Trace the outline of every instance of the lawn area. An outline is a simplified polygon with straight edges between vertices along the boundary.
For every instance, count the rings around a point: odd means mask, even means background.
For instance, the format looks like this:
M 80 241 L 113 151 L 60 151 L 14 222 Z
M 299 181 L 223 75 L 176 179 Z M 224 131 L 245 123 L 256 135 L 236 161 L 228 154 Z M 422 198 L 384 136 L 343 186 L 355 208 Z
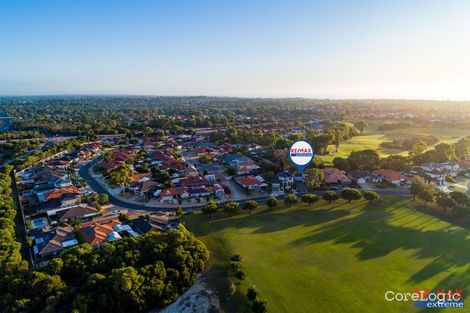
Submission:
M 246 309 L 240 295 L 229 299 L 225 268 L 231 255 L 240 253 L 247 276 L 239 289 L 245 294 L 248 284 L 255 284 L 268 302 L 268 312 L 426 312 L 414 309 L 411 302 L 385 302 L 384 297 L 385 291 L 411 292 L 418 288 L 467 288 L 470 283 L 470 250 L 469 231 L 415 210 L 413 200 L 388 197 L 382 201 L 370 204 L 363 200 L 349 204 L 341 201 L 331 204 L 322 201 L 313 206 L 299 204 L 289 208 L 282 205 L 271 211 L 262 208 L 250 215 L 243 213 L 229 218 L 222 212 L 210 218 L 197 214 L 187 217 L 186 224 L 211 250 L 210 271 L 212 277 L 211 281 L 221 294 L 224 307 L 227 312 L 240 312 Z M 453 233 L 443 231 L 450 226 Z
M 347 157 L 353 151 L 368 149 L 377 149 L 383 158 L 391 154 L 400 154 L 407 155 L 407 151 L 400 150 L 386 149 L 381 148 L 380 144 L 385 141 L 391 141 L 395 139 L 399 139 L 417 137 L 428 135 L 432 135 L 440 139 L 439 143 L 455 143 L 462 137 L 470 135 L 470 129 L 429 128 L 411 128 L 385 131 L 381 130 L 377 130 L 378 123 L 375 121 L 369 125 L 369 129 L 365 131 L 363 135 L 357 136 L 345 141 L 340 144 L 338 152 L 335 152 L 335 148 L 333 145 L 329 147 L 330 154 L 320 156 L 327 165 L 332 165 L 332 160 L 336 157 Z

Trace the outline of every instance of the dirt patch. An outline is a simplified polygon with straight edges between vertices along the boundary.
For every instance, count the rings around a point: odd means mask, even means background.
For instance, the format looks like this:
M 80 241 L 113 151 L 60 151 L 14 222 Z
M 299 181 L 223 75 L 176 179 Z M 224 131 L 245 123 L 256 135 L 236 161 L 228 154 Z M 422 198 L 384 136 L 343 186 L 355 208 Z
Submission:
M 165 313 L 204 313 L 221 312 L 218 294 L 214 290 L 210 289 L 206 281 L 206 274 L 202 272 L 198 277 L 193 285 L 182 295 L 174 302 L 160 311 L 151 311 L 150 313 L 156 312 Z

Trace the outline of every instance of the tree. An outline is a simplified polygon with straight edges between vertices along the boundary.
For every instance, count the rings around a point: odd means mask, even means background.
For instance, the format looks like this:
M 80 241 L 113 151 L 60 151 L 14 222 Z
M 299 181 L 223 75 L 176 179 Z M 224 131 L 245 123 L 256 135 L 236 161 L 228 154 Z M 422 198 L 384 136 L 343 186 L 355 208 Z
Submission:
M 234 273 L 234 276 L 240 281 L 244 280 L 246 276 L 245 272 L 242 270 L 240 269 Z
M 371 191 L 366 191 L 363 193 L 363 197 L 367 200 L 370 201 L 377 200 L 381 198 L 379 194 L 375 192 Z
M 297 201 L 297 196 L 294 194 L 289 194 L 285 196 L 284 200 L 285 204 L 289 206 L 296 203 Z
M 47 266 L 47 272 L 52 275 L 55 275 L 60 274 L 61 271 L 63 267 L 63 263 L 62 259 L 58 258 L 53 258 L 49 263 Z
M 390 155 L 385 159 L 381 159 L 382 168 L 391 169 L 397 171 L 402 171 L 405 166 L 409 164 L 410 160 L 411 159 L 405 156 L 394 154 L 395 155 Z
M 184 210 L 183 208 L 179 206 L 179 208 L 178 206 L 175 210 L 175 214 L 178 216 L 179 216 L 181 222 L 183 222 Z
M 278 202 L 279 201 L 275 198 L 268 198 L 266 202 L 266 205 L 271 209 L 277 206 Z
M 128 215 L 125 213 L 119 213 L 119 216 L 118 217 L 120 221 L 127 224 L 130 223 L 130 219 Z
M 444 208 L 454 208 L 457 206 L 457 202 L 452 198 L 446 195 L 440 197 L 438 197 L 437 200 L 438 205 Z
M 324 174 L 322 170 L 317 168 L 309 167 L 305 172 L 305 183 L 308 190 L 312 191 L 320 187 L 321 183 L 322 183 L 324 178 Z
M 333 160 L 333 164 L 335 168 L 346 171 L 348 171 L 352 168 L 351 167 L 349 160 L 345 158 L 339 157 L 335 157 Z
M 468 195 L 462 192 L 454 191 L 450 193 L 450 197 L 455 200 L 458 204 L 464 204 L 468 202 L 470 198 L 469 197 Z
M 206 215 L 210 218 L 211 218 L 212 214 L 216 213 L 218 211 L 219 207 L 216 202 L 211 200 L 206 205 L 202 207 L 202 213 Z
M 128 164 L 124 164 L 114 169 L 110 172 L 110 182 L 112 185 L 116 185 L 121 187 L 125 187 L 131 180 L 133 176 L 133 174 L 132 170 Z
M 329 190 L 331 191 L 326 191 L 322 196 L 324 200 L 331 204 L 331 202 L 338 200 L 341 197 L 334 191 L 333 191 Z
M 410 187 L 410 192 L 413 196 L 413 200 L 416 200 L 416 198 L 422 189 L 424 187 L 422 187 L 424 183 L 422 182 L 417 182 L 413 181 Z
M 439 143 L 441 144 L 436 145 L 434 149 L 436 151 L 436 155 L 437 159 L 436 162 L 445 162 L 456 159 L 455 146 L 450 144 L 443 143 Z
M 311 139 L 311 141 L 315 148 L 315 151 L 319 154 L 325 154 L 327 151 L 328 145 L 332 144 L 335 140 L 335 136 L 334 133 L 328 132 L 323 132 L 322 134 L 315 137 Z
M 267 311 L 267 303 L 269 303 L 265 300 L 261 299 L 258 298 L 253 301 L 252 307 L 252 311 L 255 313 L 266 313 Z
M 108 194 L 104 193 L 103 193 L 99 195 L 98 199 L 98 203 L 101 205 L 105 205 L 109 203 L 109 198 Z
M 420 141 L 412 145 L 408 153 L 411 158 L 413 158 L 419 155 L 424 152 L 427 148 L 427 146 L 424 142 Z
M 432 202 L 434 201 L 434 197 L 432 188 L 426 185 L 422 185 L 417 195 L 417 197 L 425 202 L 425 205 L 426 207 L 428 202 Z
M 352 188 L 344 188 L 341 192 L 341 198 L 345 199 L 343 200 L 348 200 L 348 202 L 351 202 L 353 200 L 357 200 L 361 199 L 362 195 L 360 191 L 356 189 Z
M 353 151 L 348 158 L 349 163 L 351 167 L 351 169 L 356 170 L 373 170 L 379 167 L 380 158 L 380 154 L 375 150 L 369 149 L 359 151 Z
M 301 200 L 302 202 L 307 203 L 311 205 L 314 203 L 319 201 L 320 199 L 321 198 L 317 195 L 313 194 L 304 194 L 303 196 L 302 194 Z
M 354 123 L 354 127 L 358 129 L 361 133 L 362 134 L 364 132 L 368 125 L 367 124 L 367 123 L 361 120 L 362 121 L 358 121 Z
M 212 157 L 210 155 L 206 154 L 201 156 L 200 156 L 198 160 L 201 163 L 209 163 L 212 159 Z
M 248 211 L 251 215 L 252 210 L 255 210 L 257 208 L 258 204 L 257 202 L 253 200 L 249 200 L 244 204 L 242 208 L 244 211 Z
M 470 136 L 466 136 L 466 137 L 461 138 L 458 142 L 454 144 L 455 148 L 456 156 L 458 159 L 464 160 L 470 153 Z
M 253 301 L 257 298 L 258 294 L 258 290 L 256 286 L 254 285 L 250 285 L 247 290 L 247 297 L 249 301 Z
M 238 202 L 230 201 L 228 202 L 226 202 L 224 206 L 224 211 L 229 215 L 236 214 L 238 212 L 239 204 Z

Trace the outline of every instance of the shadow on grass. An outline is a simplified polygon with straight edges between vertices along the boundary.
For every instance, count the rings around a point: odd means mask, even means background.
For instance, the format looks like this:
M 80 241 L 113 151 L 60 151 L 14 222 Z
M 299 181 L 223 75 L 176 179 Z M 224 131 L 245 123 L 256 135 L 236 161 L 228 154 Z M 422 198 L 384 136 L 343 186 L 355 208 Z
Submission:
M 335 244 L 347 244 L 358 249 L 357 256 L 358 260 L 368 260 L 385 256 L 397 250 L 412 250 L 416 259 L 431 259 L 429 264 L 409 277 L 408 283 L 420 283 L 455 266 L 467 266 L 470 261 L 470 240 L 467 239 L 468 231 L 445 232 L 443 227 L 431 230 L 424 230 L 424 228 L 438 222 L 435 217 L 427 217 L 418 213 L 419 217 L 409 220 L 409 212 L 392 217 L 392 211 L 407 206 L 411 200 L 403 200 L 394 204 L 390 209 L 378 208 L 376 204 L 368 204 L 360 214 L 328 224 L 304 237 L 289 243 L 290 248 L 296 248 L 300 246 L 329 241 Z M 450 275 L 449 280 L 460 284 L 452 286 L 445 280 L 436 288 L 463 288 L 462 283 L 467 287 L 470 280 L 466 279 L 470 274 L 470 268 L 468 274 L 460 278 L 454 274 Z M 398 222 L 403 218 L 405 222 L 397 226 L 389 224 L 389 221 Z M 421 223 L 415 224 L 421 219 L 425 219 Z
M 356 210 L 363 207 L 363 202 L 354 202 L 349 204 L 345 203 L 331 205 L 327 204 L 318 207 L 300 204 L 296 206 L 288 207 L 276 210 L 259 210 L 250 214 L 243 213 L 232 216 L 228 216 L 222 212 L 215 215 L 211 218 L 205 218 L 205 222 L 210 224 L 210 229 L 206 228 L 204 233 L 195 233 L 198 235 L 206 235 L 212 232 L 228 228 L 253 228 L 252 233 L 259 234 L 282 231 L 292 227 L 303 226 L 307 227 L 333 221 L 349 215 Z M 348 208 L 338 209 L 338 208 L 347 204 Z
M 398 250 L 412 251 L 412 258 L 426 260 L 427 264 L 411 275 L 406 282 L 424 288 L 454 288 L 464 289 L 470 285 L 470 267 L 461 273 L 449 272 L 453 267 L 463 267 L 469 265 L 470 259 L 470 242 L 467 238 L 468 231 L 455 231 L 451 233 L 444 231 L 445 225 L 439 227 L 434 224 L 442 222 L 418 207 L 416 211 L 409 206 L 413 201 L 409 199 L 390 198 L 386 200 L 367 203 L 364 207 L 364 202 L 326 204 L 319 207 L 310 208 L 306 205 L 290 208 L 257 211 L 252 214 L 245 214 L 229 217 L 220 213 L 211 219 L 203 218 L 198 221 L 202 224 L 207 222 L 210 226 L 199 228 L 196 234 L 201 235 L 207 234 L 227 228 L 250 228 L 251 233 L 260 234 L 281 231 L 291 227 L 323 224 L 299 239 L 290 242 L 285 250 L 301 248 L 306 245 L 330 241 L 334 244 L 346 244 L 358 249 L 356 255 L 359 260 L 369 260 L 382 257 Z M 419 285 L 438 274 L 446 276 L 434 286 L 425 286 Z M 415 213 L 420 217 L 414 217 Z M 435 308 L 433 312 L 439 311 Z

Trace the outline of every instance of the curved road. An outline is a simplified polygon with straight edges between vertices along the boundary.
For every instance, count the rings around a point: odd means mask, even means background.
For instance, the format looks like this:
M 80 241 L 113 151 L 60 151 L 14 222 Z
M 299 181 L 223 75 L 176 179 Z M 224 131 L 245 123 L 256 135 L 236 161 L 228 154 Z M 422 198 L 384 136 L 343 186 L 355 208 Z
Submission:
M 96 158 L 84 165 L 80 168 L 78 173 L 80 177 L 87 181 L 88 185 L 97 193 L 105 193 L 108 195 L 110 204 L 112 204 L 126 209 L 133 210 L 161 211 L 174 211 L 176 207 L 172 208 L 155 206 L 150 206 L 127 202 L 120 199 L 116 197 L 112 194 L 97 181 L 90 173 L 90 168 L 98 162 L 99 158 Z M 241 200 L 231 200 L 242 204 L 249 200 L 254 200 L 260 203 L 266 202 L 269 196 L 264 196 L 256 198 Z M 188 210 L 199 209 L 203 206 L 199 205 L 196 206 L 186 206 L 182 209 Z M 281 195 L 276 198 L 281 201 L 285 196 Z M 297 194 L 301 196 L 301 193 Z
M 94 177 L 90 175 L 89 171 L 92 166 L 97 163 L 100 158 L 97 157 L 80 168 L 78 173 L 82 178 L 86 180 L 89 186 L 97 193 L 106 193 L 109 197 L 109 203 L 126 209 L 133 210 L 160 211 L 174 211 L 177 205 L 173 208 L 154 206 L 150 206 L 127 202 L 116 197 L 100 184 Z M 389 189 L 391 190 L 373 190 L 383 195 L 392 195 L 406 197 L 410 196 L 409 190 L 400 189 L 396 190 Z M 255 198 L 242 200 L 230 200 L 243 204 L 249 200 L 254 200 L 260 203 L 264 203 L 270 196 L 263 196 Z M 186 206 L 182 209 L 187 210 L 201 209 L 201 204 L 196 206 Z M 325 191 L 315 191 L 314 193 L 321 196 Z M 284 200 L 284 195 L 277 196 L 277 200 Z M 300 196 L 305 193 L 296 193 Z
M 99 159 L 100 158 L 96 158 L 81 167 L 78 172 L 81 178 L 85 179 L 90 187 L 97 193 L 104 193 L 108 195 L 110 204 L 112 204 L 124 208 L 132 210 L 140 210 L 157 211 L 155 210 L 162 211 L 172 211 L 175 209 L 153 207 L 141 205 L 124 201 L 116 197 L 112 194 L 97 181 L 89 172 L 90 168 L 95 164 L 96 164 Z

